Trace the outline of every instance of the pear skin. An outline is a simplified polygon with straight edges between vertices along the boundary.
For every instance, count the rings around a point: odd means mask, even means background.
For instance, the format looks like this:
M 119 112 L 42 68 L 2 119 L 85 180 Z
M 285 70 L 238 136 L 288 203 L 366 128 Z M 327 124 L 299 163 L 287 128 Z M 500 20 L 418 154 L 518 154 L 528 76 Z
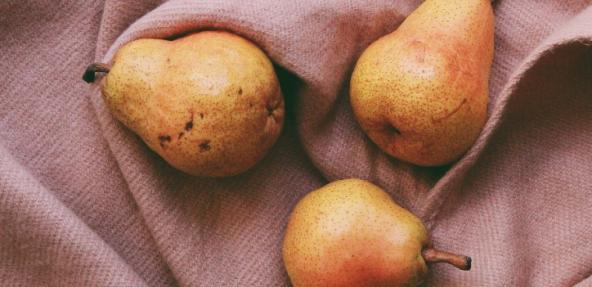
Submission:
M 286 269 L 292 283 L 296 287 L 333 286 L 337 287 L 410 286 L 420 285 L 428 269 L 426 262 L 447 262 L 464 269 L 470 269 L 470 258 L 432 249 L 427 231 L 420 219 L 405 209 L 397 205 L 383 190 L 367 181 L 356 179 L 348 179 L 334 182 L 308 194 L 296 205 L 290 217 L 283 243 L 283 258 Z
M 422 166 L 438 166 L 451 163 L 460 158 L 472 145 L 480 133 L 487 118 L 488 84 L 494 49 L 494 17 L 490 0 L 466 0 L 460 1 L 438 0 L 426 0 L 403 22 L 397 30 L 375 41 L 363 53 L 356 64 L 350 83 L 350 101 L 355 115 L 364 132 L 385 152 L 398 159 Z
M 174 167 L 192 175 L 214 177 L 232 176 L 244 172 L 261 160 L 277 139 L 282 129 L 284 118 L 284 103 L 278 80 L 271 62 L 265 54 L 250 41 L 228 32 L 218 31 L 206 31 L 189 35 L 172 41 L 157 39 L 139 39 L 125 45 L 117 51 L 110 69 L 100 64 L 89 67 L 91 74 L 84 75 L 92 78 L 95 72 L 109 72 L 102 82 L 102 92 L 105 102 L 114 116 L 126 126 L 141 137 L 146 144 Z

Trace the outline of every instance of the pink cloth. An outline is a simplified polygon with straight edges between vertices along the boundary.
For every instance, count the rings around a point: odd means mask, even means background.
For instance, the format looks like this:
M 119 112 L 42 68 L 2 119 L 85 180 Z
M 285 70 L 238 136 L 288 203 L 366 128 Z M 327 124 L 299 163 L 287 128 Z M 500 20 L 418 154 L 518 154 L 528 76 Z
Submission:
M 431 231 L 436 247 L 473 256 L 473 271 L 463 272 L 444 265 L 433 266 L 428 286 L 592 286 L 592 102 L 592 8 L 587 0 L 500 0 L 496 6 L 496 44 L 490 91 L 490 116 L 482 135 L 464 158 L 449 168 L 418 168 L 390 158 L 369 141 L 354 121 L 348 99 L 348 80 L 358 55 L 370 42 L 394 30 L 421 1 L 401 0 L 350 1 L 278 0 L 170 1 L 99 1 L 5 1 L 0 4 L 0 214 L 0 286 L 289 286 L 279 250 L 290 210 L 303 195 L 335 179 L 356 177 L 368 179 L 384 188 L 400 203 L 422 218 Z M 170 167 L 111 116 L 104 104 L 97 85 L 87 85 L 79 78 L 86 65 L 94 61 L 108 61 L 122 44 L 141 37 L 166 38 L 201 29 L 227 29 L 250 39 L 266 51 L 277 66 L 286 98 L 288 117 L 283 135 L 263 161 L 244 175 L 223 179 L 205 179 L 188 176 Z

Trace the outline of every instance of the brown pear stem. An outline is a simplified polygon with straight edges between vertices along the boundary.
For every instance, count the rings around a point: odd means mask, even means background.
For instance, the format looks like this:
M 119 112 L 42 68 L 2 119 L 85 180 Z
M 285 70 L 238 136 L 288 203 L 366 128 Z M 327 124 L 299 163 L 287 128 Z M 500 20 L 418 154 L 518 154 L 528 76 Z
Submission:
M 448 263 L 462 270 L 470 270 L 471 266 L 471 258 L 467 256 L 459 255 L 444 251 L 437 250 L 433 248 L 428 248 L 421 251 L 425 261 L 429 263 L 439 263 L 443 262 Z
M 95 73 L 107 73 L 110 71 L 110 67 L 106 64 L 100 63 L 91 63 L 86 69 L 84 73 L 82 78 L 85 82 L 89 83 L 93 83 L 95 80 Z

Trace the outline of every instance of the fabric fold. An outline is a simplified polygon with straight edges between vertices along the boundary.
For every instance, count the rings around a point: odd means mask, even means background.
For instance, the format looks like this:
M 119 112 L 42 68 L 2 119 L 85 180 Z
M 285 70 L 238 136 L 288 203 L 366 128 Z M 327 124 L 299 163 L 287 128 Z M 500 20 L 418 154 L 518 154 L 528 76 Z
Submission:
M 290 286 L 281 258 L 281 242 L 290 211 L 303 195 L 333 180 L 351 177 L 365 178 L 384 188 L 399 203 L 421 217 L 430 227 L 435 246 L 472 256 L 474 269 L 464 273 L 445 266 L 434 265 L 427 285 L 431 286 L 589 286 L 592 262 L 592 177 L 592 9 L 587 1 L 499 1 L 496 5 L 496 48 L 490 83 L 490 115 L 486 128 L 471 150 L 457 164 L 436 168 L 423 168 L 400 162 L 378 149 L 361 131 L 349 106 L 349 79 L 357 58 L 370 43 L 393 30 L 422 2 L 418 0 L 392 1 L 293 1 L 183 0 L 119 1 L 109 0 L 90 3 L 72 2 L 55 5 L 19 2 L 0 4 L 0 68 L 7 73 L 0 81 L 0 210 L 0 279 L 12 286 L 48 285 L 70 286 Z M 175 170 L 154 153 L 139 138 L 115 120 L 103 102 L 97 84 L 89 86 L 81 82 L 79 73 L 92 61 L 110 61 L 119 47 L 137 38 L 173 39 L 194 31 L 224 29 L 243 36 L 261 47 L 275 64 L 286 102 L 287 115 L 284 133 L 266 157 L 249 172 L 226 179 L 196 178 Z
M 134 270 L 130 268 L 124 260 L 90 228 L 57 199 L 22 167 L 10 155 L 4 148 L 0 146 L 0 175 L 0 224 L 2 228 L 0 234 L 2 245 L 0 252 L 0 277 L 5 284 L 37 286 L 46 285 L 100 285 L 111 286 L 122 285 L 147 286 Z

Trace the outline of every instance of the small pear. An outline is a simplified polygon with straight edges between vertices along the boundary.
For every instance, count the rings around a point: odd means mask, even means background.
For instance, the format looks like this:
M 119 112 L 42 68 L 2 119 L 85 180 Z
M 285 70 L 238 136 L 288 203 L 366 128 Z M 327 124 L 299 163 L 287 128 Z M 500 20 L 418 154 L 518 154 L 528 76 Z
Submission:
M 296 287 L 331 287 L 416 286 L 421 284 L 427 271 L 427 263 L 448 262 L 464 270 L 470 269 L 471 258 L 433 249 L 426 229 L 419 218 L 395 203 L 383 190 L 367 181 L 356 179 L 348 179 L 334 182 L 308 194 L 297 204 L 292 213 L 287 227 L 283 244 L 283 259 L 292 284 Z
M 422 166 L 438 166 L 448 164 L 460 158 L 472 145 L 480 133 L 487 118 L 488 84 L 494 49 L 494 16 L 490 0 L 426 0 L 403 22 L 397 30 L 375 41 L 363 53 L 357 62 L 351 79 L 350 90 L 350 100 L 355 116 L 364 131 L 383 151 L 401 160 Z
M 159 39 L 141 39 L 130 42 L 117 51 L 111 67 L 101 64 L 92 64 L 84 75 L 85 81 L 94 82 L 95 71 L 108 73 L 102 82 L 102 92 L 105 102 L 115 117 L 143 139 L 146 144 L 174 167 L 192 175 L 215 177 L 232 176 L 245 171 L 260 161 L 277 139 L 282 129 L 284 118 L 284 103 L 278 80 L 271 62 L 260 49 L 248 40 L 228 32 L 218 31 L 206 31 L 193 34 L 171 41 Z

